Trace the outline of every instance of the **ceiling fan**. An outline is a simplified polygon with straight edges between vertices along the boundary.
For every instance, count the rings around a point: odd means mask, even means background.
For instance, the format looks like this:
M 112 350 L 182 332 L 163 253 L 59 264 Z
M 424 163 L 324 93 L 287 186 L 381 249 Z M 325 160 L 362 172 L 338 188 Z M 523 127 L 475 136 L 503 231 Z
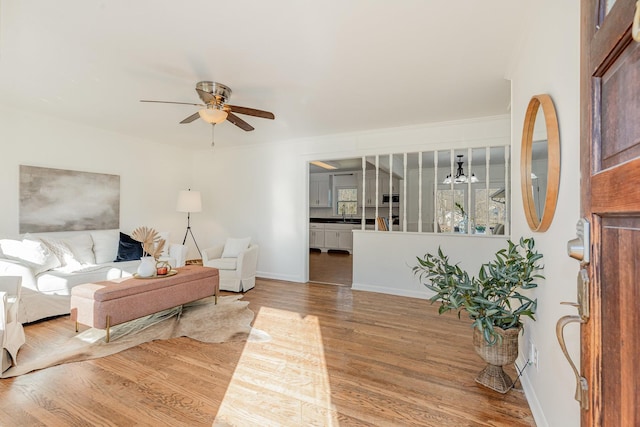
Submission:
M 184 124 L 190 123 L 200 118 L 213 125 L 220 123 L 226 120 L 246 131 L 253 131 L 254 129 L 251 125 L 236 115 L 235 113 L 273 120 L 275 117 L 273 113 L 261 110 L 227 104 L 227 102 L 232 92 L 229 87 L 220 83 L 208 81 L 201 81 L 196 84 L 196 91 L 204 104 L 198 103 L 146 100 L 142 100 L 139 102 L 165 103 L 174 104 L 190 105 L 202 107 L 199 111 L 187 117 L 179 123 Z

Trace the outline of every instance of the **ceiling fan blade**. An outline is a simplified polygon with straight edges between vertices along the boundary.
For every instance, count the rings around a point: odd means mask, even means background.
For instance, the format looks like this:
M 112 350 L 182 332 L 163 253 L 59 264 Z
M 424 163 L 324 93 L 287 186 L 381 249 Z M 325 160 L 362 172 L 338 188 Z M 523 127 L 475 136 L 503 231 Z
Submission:
M 197 112 L 193 114 L 181 121 L 180 124 L 185 124 L 190 123 L 194 121 L 200 117 L 198 112 Z
M 253 127 L 243 120 L 241 119 L 237 116 L 230 112 L 228 112 L 227 121 L 228 121 L 246 131 L 253 131 L 254 129 Z
M 159 103 L 174 104 L 187 105 L 204 107 L 206 106 L 203 104 L 190 103 L 182 102 L 163 101 L 147 100 L 140 100 L 140 102 L 153 103 Z
M 276 119 L 273 113 L 266 111 L 250 108 L 232 105 L 227 104 L 226 107 L 228 107 L 232 112 L 247 115 L 249 115 L 261 118 L 270 119 Z
M 200 97 L 204 102 L 208 104 L 216 102 L 216 98 L 210 93 L 197 88 L 196 89 L 196 90 Z

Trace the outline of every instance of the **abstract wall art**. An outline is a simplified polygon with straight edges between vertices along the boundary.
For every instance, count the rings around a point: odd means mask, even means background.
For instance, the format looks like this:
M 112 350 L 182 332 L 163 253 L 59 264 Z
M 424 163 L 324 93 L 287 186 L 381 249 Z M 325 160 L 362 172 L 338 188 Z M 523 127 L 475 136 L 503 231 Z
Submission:
M 120 177 L 115 175 L 66 170 L 20 165 L 19 178 L 19 233 L 85 230 L 119 229 L 120 189 Z

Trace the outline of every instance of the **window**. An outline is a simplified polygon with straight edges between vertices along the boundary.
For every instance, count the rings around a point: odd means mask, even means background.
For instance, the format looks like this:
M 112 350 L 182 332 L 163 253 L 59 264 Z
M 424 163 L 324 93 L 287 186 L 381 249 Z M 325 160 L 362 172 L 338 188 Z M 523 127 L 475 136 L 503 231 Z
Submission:
M 456 189 L 454 191 L 448 188 L 443 190 L 437 190 L 436 197 L 436 201 L 437 211 L 436 211 L 438 227 L 439 232 L 450 232 L 452 231 L 459 232 L 460 223 L 463 219 L 465 199 L 465 191 Z
M 504 226 L 506 219 L 506 209 L 503 189 L 490 187 L 488 191 L 483 184 L 479 189 L 477 184 L 472 184 L 471 208 L 467 208 L 467 188 L 459 189 L 440 188 L 436 190 L 436 216 L 439 232 L 453 232 L 479 234 L 498 234 L 500 225 Z
M 364 195 L 363 217 L 390 216 L 398 219 L 398 231 L 437 233 L 458 233 L 486 235 L 504 234 L 509 232 L 509 203 L 510 171 L 509 146 L 490 146 L 488 147 L 459 148 L 408 153 L 368 156 L 363 159 L 367 193 L 375 189 L 377 176 L 385 176 L 378 184 L 379 193 L 383 195 L 388 192 L 388 173 L 398 182 L 399 204 L 385 204 L 384 199 L 371 201 Z
M 490 188 L 487 194 L 487 189 L 476 189 L 474 194 L 475 202 L 475 233 L 480 234 L 501 234 L 500 229 L 506 222 L 506 206 L 504 196 L 504 189 L 498 188 Z
M 357 215 L 357 194 L 358 196 L 357 188 L 353 187 L 354 188 L 337 188 L 337 201 L 336 210 L 337 214 L 342 215 Z

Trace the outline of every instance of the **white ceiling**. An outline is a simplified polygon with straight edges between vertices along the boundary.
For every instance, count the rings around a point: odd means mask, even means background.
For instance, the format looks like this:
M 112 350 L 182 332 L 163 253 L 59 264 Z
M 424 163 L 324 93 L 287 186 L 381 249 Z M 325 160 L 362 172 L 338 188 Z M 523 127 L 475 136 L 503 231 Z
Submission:
M 215 127 L 216 145 L 249 144 L 508 113 L 510 84 L 504 78 L 525 14 L 526 0 L 459 1 L 411 0 L 230 0 L 135 0 L 0 0 L 0 104 L 19 109 L 26 109 L 130 135 L 191 148 L 208 148 L 211 137 L 210 126 L 200 120 L 183 126 L 178 122 L 198 110 L 195 106 L 140 103 L 141 98 L 200 103 L 194 88 L 199 80 L 214 80 L 232 87 L 231 104 L 273 111 L 276 121 L 240 115 L 256 129 L 247 133 L 227 122 Z

